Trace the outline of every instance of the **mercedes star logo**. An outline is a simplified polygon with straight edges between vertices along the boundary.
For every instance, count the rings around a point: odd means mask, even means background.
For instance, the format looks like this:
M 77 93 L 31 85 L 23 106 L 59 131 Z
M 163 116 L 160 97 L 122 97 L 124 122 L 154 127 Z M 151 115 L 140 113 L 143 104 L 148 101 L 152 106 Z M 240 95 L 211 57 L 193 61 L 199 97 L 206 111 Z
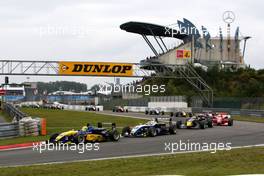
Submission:
M 230 11 L 225 11 L 223 14 L 223 20 L 224 22 L 229 24 L 234 22 L 235 18 L 235 16 L 234 12 Z

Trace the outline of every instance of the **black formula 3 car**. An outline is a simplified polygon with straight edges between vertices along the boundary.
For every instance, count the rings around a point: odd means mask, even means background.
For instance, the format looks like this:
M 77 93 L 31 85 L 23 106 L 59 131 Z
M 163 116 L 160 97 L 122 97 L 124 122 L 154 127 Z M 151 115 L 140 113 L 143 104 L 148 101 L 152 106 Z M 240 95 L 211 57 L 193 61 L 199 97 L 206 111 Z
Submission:
M 199 129 L 212 128 L 213 126 L 212 118 L 203 114 L 200 114 L 196 115 L 192 117 L 188 118 L 185 120 L 178 120 L 176 124 L 177 128 L 182 129 L 180 128 L 185 128 L 189 129 L 194 128 Z

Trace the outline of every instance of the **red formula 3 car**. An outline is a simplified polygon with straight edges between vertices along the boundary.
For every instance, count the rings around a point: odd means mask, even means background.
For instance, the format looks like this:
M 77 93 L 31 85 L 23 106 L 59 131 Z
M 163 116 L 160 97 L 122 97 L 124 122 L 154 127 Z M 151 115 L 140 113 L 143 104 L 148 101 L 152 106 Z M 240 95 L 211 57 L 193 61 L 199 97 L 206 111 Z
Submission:
M 230 114 L 229 114 L 225 112 L 218 112 L 220 113 L 216 113 L 212 114 L 212 121 L 214 126 L 233 126 L 233 120 Z

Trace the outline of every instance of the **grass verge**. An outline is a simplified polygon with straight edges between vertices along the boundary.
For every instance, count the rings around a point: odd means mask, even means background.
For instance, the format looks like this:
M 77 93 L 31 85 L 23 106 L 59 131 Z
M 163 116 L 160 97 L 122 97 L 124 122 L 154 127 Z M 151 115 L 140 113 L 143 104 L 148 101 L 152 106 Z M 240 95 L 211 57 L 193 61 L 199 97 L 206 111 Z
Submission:
M 235 119 L 233 120 L 242 121 L 255 122 L 260 123 L 264 123 L 264 117 L 260 117 L 246 116 L 231 116 Z
M 61 132 L 73 129 L 79 129 L 83 126 L 85 126 L 88 122 L 96 126 L 98 122 L 115 122 L 117 126 L 117 127 L 132 126 L 136 125 L 140 123 L 143 123 L 147 120 L 126 117 L 96 114 L 92 112 L 82 112 L 62 110 L 56 110 L 38 109 L 26 108 L 22 108 L 21 110 L 29 115 L 33 117 L 37 117 L 46 118 L 47 122 L 47 126 L 48 136 L 30 137 L 19 137 L 7 139 L 4 139 L 0 140 L 0 145 L 4 145 L 20 143 L 29 142 L 35 141 L 46 140 L 50 134 L 58 132 Z
M 27 166 L 8 168 L 0 168 L 1 175 L 5 176 L 9 175 L 16 176 L 21 175 L 58 176 L 65 175 L 63 176 L 80 175 L 111 175 L 132 175 L 170 175 L 174 174 L 185 175 L 210 175 L 208 176 L 243 174 L 264 174 L 264 147 L 255 147 L 254 148 L 234 149 L 230 151 L 219 151 L 214 154 L 207 152 L 197 153 L 181 154 L 158 156 L 133 158 L 125 159 L 115 159 L 99 161 L 91 161 L 71 163 L 46 165 Z
M 7 122 L 12 122 L 13 118 L 8 115 L 7 113 L 2 110 L 0 110 L 0 116 L 2 116 L 5 120 Z

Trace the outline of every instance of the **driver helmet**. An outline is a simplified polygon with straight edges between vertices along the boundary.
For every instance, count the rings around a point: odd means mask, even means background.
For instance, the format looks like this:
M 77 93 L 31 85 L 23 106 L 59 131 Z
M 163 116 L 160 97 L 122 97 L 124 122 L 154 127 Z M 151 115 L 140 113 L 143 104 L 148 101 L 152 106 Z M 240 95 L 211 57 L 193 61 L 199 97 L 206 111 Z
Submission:
M 88 127 L 87 126 L 83 126 L 81 130 L 83 131 L 87 131 Z

